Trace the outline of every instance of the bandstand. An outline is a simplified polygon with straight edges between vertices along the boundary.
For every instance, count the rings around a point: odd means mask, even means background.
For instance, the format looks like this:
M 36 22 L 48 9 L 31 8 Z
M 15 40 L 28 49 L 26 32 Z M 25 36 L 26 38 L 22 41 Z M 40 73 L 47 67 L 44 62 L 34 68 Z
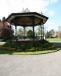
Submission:
M 41 37 L 40 35 L 42 41 L 44 38 L 44 34 L 42 33 L 42 29 L 45 29 L 43 27 L 46 22 L 48 19 L 49 18 L 45 16 L 36 12 L 26 12 L 24 13 L 12 13 L 11 16 L 10 14 L 6 20 L 12 25 L 13 23 L 15 26 L 16 33 L 14 34 L 17 34 L 17 26 L 22 26 L 24 29 L 24 39 L 20 40 L 20 43 L 25 43 L 32 42 L 34 46 L 34 42 L 37 41 L 41 41 L 36 39 L 35 38 L 35 28 L 34 30 L 35 26 L 41 26 L 40 30 L 41 28 Z M 25 28 L 28 27 L 31 26 L 33 30 L 33 34 L 32 39 L 25 39 Z M 17 38 L 16 41 L 18 41 Z

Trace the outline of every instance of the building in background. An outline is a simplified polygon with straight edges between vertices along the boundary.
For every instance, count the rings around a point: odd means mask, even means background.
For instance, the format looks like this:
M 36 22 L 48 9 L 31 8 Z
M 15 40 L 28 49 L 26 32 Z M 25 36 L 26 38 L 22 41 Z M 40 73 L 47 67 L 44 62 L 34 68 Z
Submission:
M 61 38 L 61 32 L 59 31 L 57 32 L 56 33 L 56 37 L 57 37 Z
M 6 29 L 10 28 L 11 27 L 9 23 L 5 20 L 5 19 L 4 17 L 1 21 L 0 19 L 0 38 L 2 38 L 2 32 Z M 5 32 L 4 31 L 4 33 L 5 33 Z

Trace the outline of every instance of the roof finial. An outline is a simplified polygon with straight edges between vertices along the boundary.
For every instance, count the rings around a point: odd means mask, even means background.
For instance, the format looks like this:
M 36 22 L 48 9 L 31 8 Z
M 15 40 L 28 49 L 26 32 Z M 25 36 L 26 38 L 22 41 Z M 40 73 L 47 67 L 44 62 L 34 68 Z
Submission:
M 22 12 L 30 12 L 30 10 L 28 8 L 24 9 L 23 7 Z
M 43 15 L 43 12 L 41 10 L 41 15 Z

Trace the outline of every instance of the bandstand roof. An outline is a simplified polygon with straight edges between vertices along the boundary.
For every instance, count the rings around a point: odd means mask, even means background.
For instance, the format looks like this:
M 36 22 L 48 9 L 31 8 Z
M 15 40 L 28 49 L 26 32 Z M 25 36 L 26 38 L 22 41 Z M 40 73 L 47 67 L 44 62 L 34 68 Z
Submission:
M 12 23 L 16 26 L 32 26 L 34 22 L 34 26 L 39 25 L 45 24 L 48 19 L 49 18 L 45 16 L 36 12 L 26 12 L 24 13 L 13 13 L 7 17 L 9 18 L 5 19 L 10 23 L 12 24 Z

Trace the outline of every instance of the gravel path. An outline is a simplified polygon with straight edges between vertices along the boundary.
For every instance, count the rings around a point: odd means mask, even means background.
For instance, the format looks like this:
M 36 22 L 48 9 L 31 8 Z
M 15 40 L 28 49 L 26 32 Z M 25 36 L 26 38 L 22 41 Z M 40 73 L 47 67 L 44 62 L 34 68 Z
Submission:
M 0 76 L 61 76 L 61 51 L 59 51 L 57 52 L 48 54 L 38 55 L 0 55 Z

